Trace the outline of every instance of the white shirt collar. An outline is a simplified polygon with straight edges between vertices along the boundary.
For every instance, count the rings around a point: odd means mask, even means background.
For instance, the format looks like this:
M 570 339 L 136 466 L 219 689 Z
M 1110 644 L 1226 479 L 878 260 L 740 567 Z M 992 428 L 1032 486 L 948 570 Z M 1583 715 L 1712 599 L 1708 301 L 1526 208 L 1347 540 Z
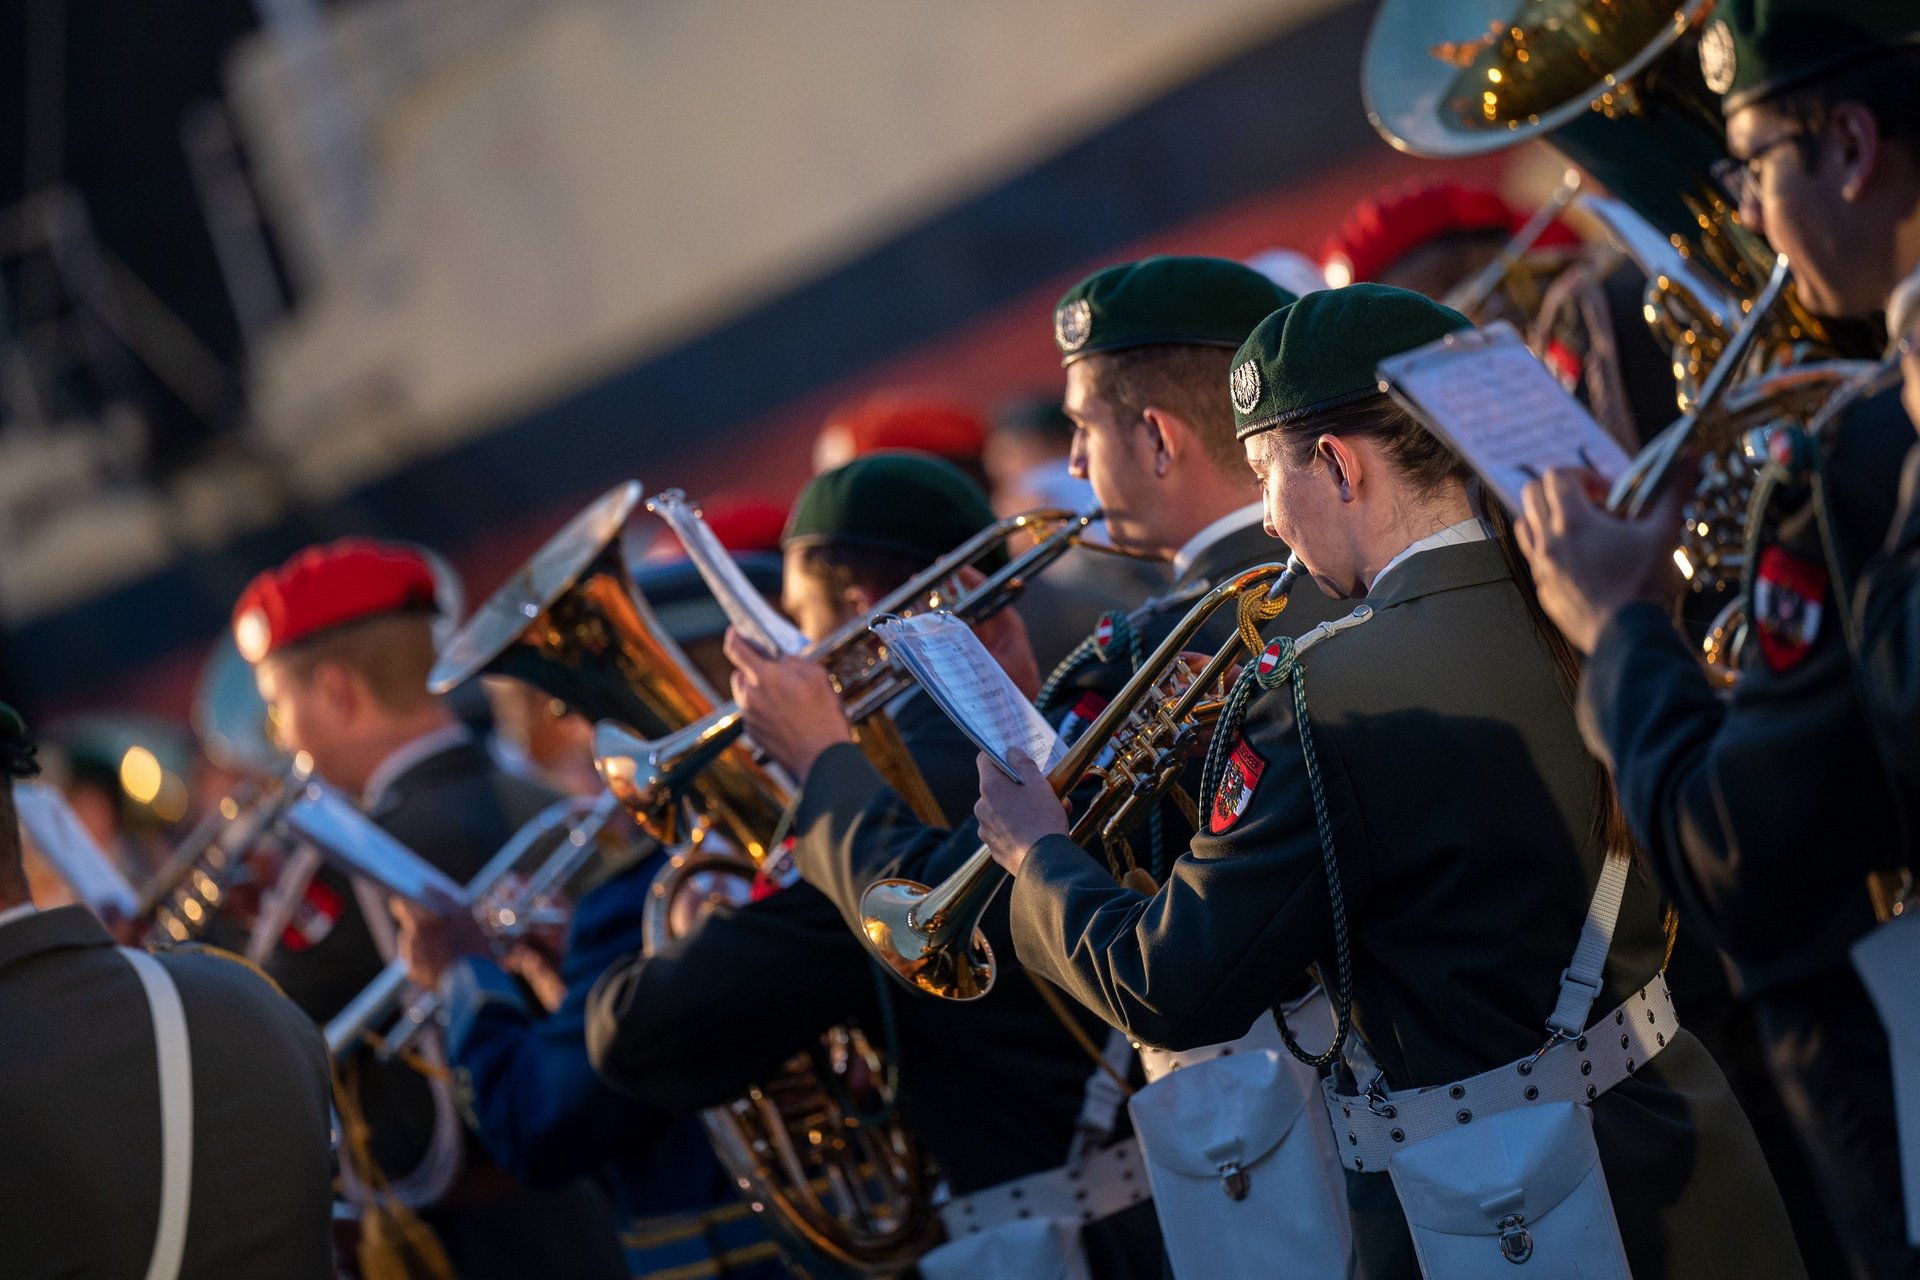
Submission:
M 1254 502 L 1219 518 L 1207 525 L 1186 542 L 1175 554 L 1171 567 L 1174 580 L 1182 578 L 1199 556 L 1226 537 L 1247 527 L 1260 523 L 1265 518 L 1261 502 Z
M 399 777 L 424 760 L 472 740 L 472 733 L 464 723 L 458 721 L 422 735 L 397 748 L 381 761 L 369 775 L 362 796 L 362 808 L 370 812 L 377 807 L 386 792 Z
M 0 928 L 37 913 L 37 906 L 30 900 L 0 911 Z
M 1397 566 L 1420 553 L 1446 546 L 1472 543 L 1486 540 L 1491 536 L 1478 517 L 1470 517 L 1415 541 L 1389 560 L 1374 577 L 1369 587 L 1369 595 L 1378 591 L 1381 581 Z

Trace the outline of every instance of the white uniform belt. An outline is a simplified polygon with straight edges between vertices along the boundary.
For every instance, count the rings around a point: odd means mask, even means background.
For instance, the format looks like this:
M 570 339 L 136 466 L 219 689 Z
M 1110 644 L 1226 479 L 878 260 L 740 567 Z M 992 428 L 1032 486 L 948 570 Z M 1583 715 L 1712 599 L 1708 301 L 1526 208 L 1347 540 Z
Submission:
M 950 1201 L 940 1212 L 949 1238 L 956 1239 L 1021 1219 L 1068 1219 L 1088 1224 L 1150 1199 L 1150 1190 L 1137 1143 L 1131 1138 L 1092 1153 L 1081 1166 L 1065 1166 L 1015 1179 Z
M 1361 1172 L 1386 1172 L 1390 1158 L 1398 1150 L 1480 1118 L 1539 1102 L 1592 1102 L 1663 1050 L 1680 1028 L 1663 975 L 1659 975 L 1620 1006 L 1596 1021 L 1579 1038 L 1558 1040 L 1545 1052 L 1446 1086 L 1354 1097 L 1336 1093 L 1330 1079 L 1322 1082 L 1323 1094 L 1344 1167 Z
M 1179 1051 L 1160 1049 L 1144 1045 L 1137 1046 L 1147 1083 L 1154 1083 L 1175 1071 L 1232 1054 L 1271 1049 L 1284 1055 L 1287 1051 L 1271 1016 L 1263 1016 L 1246 1035 L 1236 1040 Z

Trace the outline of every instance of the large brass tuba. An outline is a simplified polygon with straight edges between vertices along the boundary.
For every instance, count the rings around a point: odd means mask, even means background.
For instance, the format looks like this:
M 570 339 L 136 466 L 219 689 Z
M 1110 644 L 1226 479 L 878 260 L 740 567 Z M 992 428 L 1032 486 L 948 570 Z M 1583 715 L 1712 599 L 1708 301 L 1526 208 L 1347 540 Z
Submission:
M 891 1109 L 890 1066 L 854 1028 L 828 1032 L 817 1055 L 811 1048 L 770 1081 L 705 1114 L 710 1140 L 742 1194 L 781 1236 L 862 1275 L 903 1273 L 930 1240 L 932 1177 L 916 1140 Z M 526 680 L 608 729 L 665 735 L 710 715 L 718 702 L 708 685 L 663 629 L 626 569 L 618 540 L 642 492 L 632 481 L 605 494 L 547 542 L 444 646 L 429 681 L 441 693 L 484 671 Z M 674 809 L 655 829 L 693 838 L 653 890 L 660 907 L 647 925 L 652 950 L 669 941 L 688 923 L 686 914 L 665 909 L 718 878 L 745 884 L 762 864 L 790 794 L 785 782 L 758 762 L 744 744 L 731 741 L 707 754 L 707 766 L 676 795 Z M 879 1085 L 871 1113 L 851 1103 L 849 1091 L 869 1077 Z M 691 830 L 682 830 L 682 799 L 697 817 Z
M 1079 811 L 1069 834 L 1076 842 L 1116 841 L 1143 818 L 1173 784 L 1199 745 L 1202 731 L 1218 717 L 1230 687 L 1234 665 L 1265 647 L 1258 628 L 1284 610 L 1300 565 L 1291 558 L 1285 567 L 1274 563 L 1247 570 L 1207 592 L 1185 615 L 1048 774 L 1053 790 L 1063 796 L 1086 778 L 1098 779 L 1098 790 Z M 861 897 L 863 934 L 870 950 L 903 985 L 947 999 L 966 1002 L 986 995 L 996 979 L 995 959 L 978 923 L 1007 876 L 983 845 L 940 885 L 932 887 L 902 878 L 876 881 Z M 1237 608 L 1236 632 L 1196 672 L 1181 654 L 1219 609 Z
M 1086 529 L 1101 518 L 1097 510 L 1081 513 L 1047 509 L 1004 518 L 945 555 L 880 601 L 870 616 L 901 615 L 942 608 L 969 622 L 981 621 L 1012 602 L 1033 578 L 1077 545 L 1105 551 L 1112 548 L 1086 538 Z M 730 703 L 678 730 L 649 741 L 610 724 L 596 730 L 594 752 L 603 776 L 643 826 L 658 836 L 671 829 L 681 793 L 698 785 L 724 753 L 738 752 L 743 723 L 738 706 Z M 881 770 L 907 796 L 884 757 L 893 747 L 883 736 L 877 753 L 865 729 L 912 680 L 888 658 L 885 647 L 867 627 L 868 618 L 857 618 L 808 648 L 806 654 L 826 667 L 841 695 L 848 719 Z M 971 587 L 962 580 L 968 570 L 979 571 L 1018 537 L 1033 537 L 1032 545 Z

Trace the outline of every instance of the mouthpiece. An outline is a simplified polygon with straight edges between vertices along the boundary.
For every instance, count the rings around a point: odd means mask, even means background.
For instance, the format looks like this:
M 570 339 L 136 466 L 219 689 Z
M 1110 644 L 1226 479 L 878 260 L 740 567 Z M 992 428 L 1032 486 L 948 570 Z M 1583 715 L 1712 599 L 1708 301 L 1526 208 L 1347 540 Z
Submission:
M 1283 572 L 1274 580 L 1267 594 L 1267 603 L 1279 603 L 1287 598 L 1299 574 L 1304 571 L 1304 567 L 1297 554 L 1290 554 L 1285 564 Z

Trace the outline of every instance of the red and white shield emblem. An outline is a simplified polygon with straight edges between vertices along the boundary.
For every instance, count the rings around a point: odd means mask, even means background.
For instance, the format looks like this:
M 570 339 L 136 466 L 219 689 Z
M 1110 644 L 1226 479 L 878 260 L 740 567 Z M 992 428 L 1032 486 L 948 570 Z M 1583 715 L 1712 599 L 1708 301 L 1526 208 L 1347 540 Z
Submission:
M 1265 762 L 1242 734 L 1235 742 L 1212 802 L 1208 817 L 1208 834 L 1218 835 L 1229 831 L 1246 812 L 1265 768 Z
M 1113 616 L 1109 613 L 1102 615 L 1097 623 L 1093 633 L 1093 638 L 1097 647 L 1103 650 L 1110 646 L 1113 638 L 1114 628 Z
M 1280 664 L 1283 645 L 1281 641 L 1276 640 L 1269 643 L 1262 652 L 1257 662 L 1257 674 L 1262 677 L 1270 676 Z
M 304 951 L 320 943 L 333 929 L 343 912 L 345 903 L 341 894 L 329 885 L 319 880 L 309 881 L 301 900 L 296 905 L 281 937 L 281 945 L 292 952 Z
M 1762 551 L 1753 591 L 1754 624 L 1767 665 L 1778 675 L 1791 669 L 1806 657 L 1818 635 L 1823 613 L 1823 602 L 1829 578 L 1824 564 L 1796 556 L 1774 545 Z

